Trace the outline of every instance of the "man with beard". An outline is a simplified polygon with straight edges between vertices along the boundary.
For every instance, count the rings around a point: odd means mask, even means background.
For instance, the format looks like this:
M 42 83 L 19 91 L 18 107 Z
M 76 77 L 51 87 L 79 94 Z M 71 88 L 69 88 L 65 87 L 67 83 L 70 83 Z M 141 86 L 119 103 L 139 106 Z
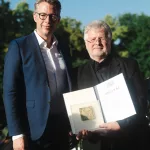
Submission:
M 121 73 L 123 73 L 133 101 L 136 111 L 136 115 L 134 115 L 125 119 L 114 122 L 110 122 L 102 124 L 100 124 L 100 130 L 95 131 L 91 132 L 86 130 L 82 130 L 77 136 L 77 139 L 86 138 L 90 141 L 97 142 L 95 141 L 100 140 L 101 144 L 101 150 L 149 150 L 149 134 L 148 122 L 146 118 L 147 102 L 146 94 L 147 90 L 146 90 L 144 81 L 142 77 L 137 63 L 135 60 L 127 58 L 122 58 L 114 54 L 111 48 L 112 33 L 110 27 L 103 21 L 94 21 L 85 27 L 84 36 L 85 44 L 90 57 L 90 60 L 85 64 L 78 68 L 78 72 L 77 83 L 78 89 L 82 89 L 92 87 L 113 77 Z M 128 108 L 125 110 L 128 111 Z

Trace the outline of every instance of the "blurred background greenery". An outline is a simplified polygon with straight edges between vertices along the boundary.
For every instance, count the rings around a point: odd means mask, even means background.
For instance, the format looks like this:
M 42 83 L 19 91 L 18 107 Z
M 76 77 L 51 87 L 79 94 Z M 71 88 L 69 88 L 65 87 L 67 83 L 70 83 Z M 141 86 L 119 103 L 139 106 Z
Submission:
M 138 61 L 141 70 L 145 78 L 150 77 L 150 16 L 143 14 L 136 14 L 126 13 L 114 18 L 110 15 L 105 16 L 104 19 L 110 26 L 112 30 L 113 35 L 112 46 L 113 51 L 120 55 L 124 57 L 130 57 L 134 58 Z M 2 94 L 3 96 L 2 85 L 3 72 L 4 62 L 4 57 L 7 51 L 8 45 L 10 41 L 21 36 L 27 35 L 32 32 L 35 28 L 35 24 L 33 20 L 32 14 L 33 12 L 29 9 L 29 5 L 25 2 L 20 2 L 13 11 L 10 7 L 10 3 L 3 0 L 0 0 L 0 129 L 2 130 L 6 126 L 5 113 L 4 115 L 3 101 Z M 83 35 L 82 23 L 73 18 L 62 18 L 60 23 L 55 34 L 58 40 L 60 40 L 66 44 L 69 44 L 71 54 L 73 62 L 73 66 L 76 67 L 86 62 L 88 58 L 88 55 L 84 44 Z

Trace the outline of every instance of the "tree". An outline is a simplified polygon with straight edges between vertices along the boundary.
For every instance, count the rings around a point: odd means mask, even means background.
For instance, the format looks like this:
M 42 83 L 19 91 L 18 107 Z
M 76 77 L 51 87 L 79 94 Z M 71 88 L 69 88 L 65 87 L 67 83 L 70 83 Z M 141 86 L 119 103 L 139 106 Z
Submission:
M 145 77 L 149 77 L 150 75 L 150 54 L 150 17 L 143 14 L 139 14 L 141 15 L 127 13 L 119 17 L 119 19 L 120 25 L 124 25 L 128 27 L 128 32 L 127 32 L 125 37 L 122 37 L 120 44 L 121 46 L 126 48 L 129 52 L 129 57 L 132 57 L 137 59 L 140 65 L 141 70 L 145 76 Z
M 10 3 L 3 0 L 0 0 L 0 23 L 1 21 L 0 28 L 0 50 L 1 48 L 0 55 L 0 105 L 2 102 L 2 83 L 3 73 L 4 57 L 7 50 L 8 45 L 11 40 L 20 36 L 25 35 L 32 31 L 33 31 L 34 28 L 32 16 L 32 11 L 29 10 L 28 5 L 27 3 L 23 2 L 19 3 L 16 9 L 17 10 L 11 10 L 9 7 Z
M 18 31 L 16 36 L 18 37 L 26 35 L 32 32 L 35 28 L 35 24 L 33 18 L 33 11 L 29 10 L 29 5 L 25 2 L 20 2 L 17 6 L 15 10 L 14 9 L 13 14 L 16 16 L 17 20 L 17 21 L 19 25 Z
M 1 21 L 0 28 L 0 50 L 1 48 L 0 55 L 0 106 L 2 103 L 2 86 L 3 70 L 3 65 L 4 57 L 6 50 L 6 49 L 8 45 L 9 38 L 14 35 L 13 30 L 15 28 L 14 23 L 14 19 L 12 13 L 12 12 L 9 8 L 9 2 L 4 2 L 4 0 L 1 0 L 0 3 L 1 4 L 0 7 L 0 23 Z
M 81 29 L 81 22 L 78 21 L 74 19 L 68 18 L 63 18 L 61 21 L 55 34 L 58 39 L 61 43 L 69 45 L 70 53 L 72 57 L 73 62 L 73 66 L 76 67 L 80 65 L 81 64 L 85 63 L 88 56 L 85 46 L 83 37 L 83 33 Z
M 4 2 L 4 0 L 0 0 L 0 23 L 1 21 L 0 28 L 0 148 L 2 143 L 2 141 L 5 140 L 7 134 L 3 134 L 7 132 L 3 132 L 3 128 L 6 124 L 5 113 L 3 107 L 3 100 L 2 96 L 3 94 L 2 85 L 3 73 L 4 57 L 7 45 L 8 40 L 9 42 L 9 37 L 12 36 L 13 32 L 11 32 L 11 28 L 15 27 L 13 25 L 14 21 L 13 23 L 12 11 L 9 8 L 9 2 Z
M 113 52 L 118 54 L 124 57 L 128 57 L 128 50 L 125 48 L 121 48 L 119 45 L 120 40 L 125 37 L 126 37 L 126 33 L 128 33 L 128 27 L 124 25 L 120 25 L 120 24 L 117 18 L 114 17 L 114 19 L 111 15 L 107 15 L 104 19 L 104 20 L 110 27 L 112 31 L 112 50 Z
M 33 30 L 34 28 L 33 21 L 31 21 L 32 13 L 32 11 L 28 10 L 28 6 L 27 4 L 23 2 L 18 4 L 17 9 L 15 10 L 11 10 L 9 6 L 11 4 L 8 2 L 3 1 L 5 0 L 0 0 L 0 23 L 1 21 L 0 28 L 0 50 L 1 48 L 0 55 L 0 115 L 1 113 L 0 122 L 0 128 L 1 126 L 1 121 L 4 125 L 5 123 L 5 117 L 3 107 L 3 94 L 2 83 L 3 75 L 4 57 L 8 47 L 8 45 L 11 40 L 23 35 L 27 34 Z

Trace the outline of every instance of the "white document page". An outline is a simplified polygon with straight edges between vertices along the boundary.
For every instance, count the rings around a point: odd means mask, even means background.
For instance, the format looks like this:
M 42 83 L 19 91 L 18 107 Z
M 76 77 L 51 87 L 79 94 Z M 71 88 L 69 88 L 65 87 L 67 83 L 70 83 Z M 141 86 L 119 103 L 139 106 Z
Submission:
M 118 75 L 96 86 L 99 97 L 102 107 L 106 122 L 110 122 L 124 119 L 135 114 L 137 114 L 136 113 L 131 97 L 126 84 L 123 74 L 122 73 Z
M 89 88 L 72 92 L 63 94 L 66 107 L 70 122 L 72 128 L 72 132 L 75 134 L 78 134 L 78 132 L 84 129 L 91 130 L 95 130 L 99 128 L 100 123 L 102 123 L 104 122 L 100 107 L 99 101 L 97 100 L 94 89 L 92 86 L 91 88 Z

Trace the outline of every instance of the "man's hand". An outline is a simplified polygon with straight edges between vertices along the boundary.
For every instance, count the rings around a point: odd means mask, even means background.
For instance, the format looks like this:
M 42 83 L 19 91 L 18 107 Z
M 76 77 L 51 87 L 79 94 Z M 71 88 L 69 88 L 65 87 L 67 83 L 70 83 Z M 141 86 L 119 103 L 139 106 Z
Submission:
M 108 135 L 108 136 L 112 134 L 110 133 L 117 133 L 117 131 L 120 131 L 120 127 L 118 123 L 116 122 L 108 122 L 110 123 L 105 123 L 100 125 L 99 127 L 101 128 L 95 131 L 92 132 L 98 133 L 102 136 Z
M 99 135 L 99 133 L 97 133 L 94 131 L 82 130 L 77 134 L 76 139 L 79 140 L 85 139 L 94 144 L 95 144 L 100 140 Z
M 24 135 L 23 137 L 21 137 L 17 139 L 16 138 L 13 142 L 13 149 L 16 150 L 27 150 L 27 141 Z
M 78 140 L 91 138 L 90 139 L 93 137 L 97 137 L 95 138 L 99 137 L 100 139 L 100 136 L 111 136 L 113 132 L 114 133 L 118 133 L 116 132 L 120 131 L 120 127 L 118 123 L 116 122 L 111 122 L 107 123 L 101 124 L 99 129 L 91 132 L 92 131 L 84 130 L 80 131 L 77 135 L 76 138 Z
M 76 136 L 76 139 L 79 140 L 88 138 L 88 136 L 89 136 L 91 132 L 87 130 L 83 129 L 85 130 L 81 130 Z
M 119 131 L 120 129 L 120 127 L 118 123 L 116 122 L 108 122 L 110 123 L 105 123 L 100 125 L 100 128 L 107 129 L 105 130 L 112 131 Z
M 76 135 L 74 134 L 70 131 L 69 134 L 69 141 L 70 149 L 72 149 L 77 146 L 78 142 L 76 138 Z

